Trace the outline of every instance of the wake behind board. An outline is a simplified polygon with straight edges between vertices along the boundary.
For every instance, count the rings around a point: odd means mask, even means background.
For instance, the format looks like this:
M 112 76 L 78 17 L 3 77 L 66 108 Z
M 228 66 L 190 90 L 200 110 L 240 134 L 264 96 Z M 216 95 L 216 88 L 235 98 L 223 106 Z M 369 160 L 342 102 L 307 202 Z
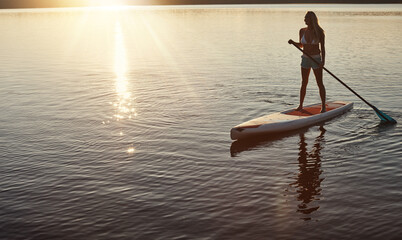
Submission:
M 320 114 L 321 104 L 315 104 L 304 107 L 302 110 L 298 111 L 293 109 L 271 114 L 254 119 L 248 121 L 238 125 L 231 129 L 231 139 L 234 140 L 245 138 L 257 135 L 265 135 L 269 136 L 270 134 L 284 132 L 298 129 L 319 123 L 340 115 L 350 110 L 353 106 L 353 102 L 336 101 L 326 102 L 326 112 Z

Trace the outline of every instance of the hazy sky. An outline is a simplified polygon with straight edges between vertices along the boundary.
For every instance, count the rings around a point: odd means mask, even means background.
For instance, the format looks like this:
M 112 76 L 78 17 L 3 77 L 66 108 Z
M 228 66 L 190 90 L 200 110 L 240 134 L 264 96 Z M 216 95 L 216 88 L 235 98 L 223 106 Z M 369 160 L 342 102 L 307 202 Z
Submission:
M 360 3 L 402 3 L 402 0 L 0 0 L 0 8 L 4 8 L 43 7 L 63 7 L 86 6 L 93 6 L 116 5 L 128 5 L 161 4 L 232 4 L 263 3 L 326 3 L 330 2 L 335 3 L 343 3 L 347 2 Z

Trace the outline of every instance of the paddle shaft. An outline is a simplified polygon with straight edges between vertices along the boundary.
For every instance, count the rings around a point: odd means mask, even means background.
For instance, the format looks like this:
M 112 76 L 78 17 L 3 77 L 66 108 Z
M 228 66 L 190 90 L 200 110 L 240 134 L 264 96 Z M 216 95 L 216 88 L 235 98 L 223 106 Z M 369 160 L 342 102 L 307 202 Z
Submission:
M 381 111 L 380 111 L 374 106 L 367 101 L 352 89 L 336 76 L 334 74 L 324 67 L 322 68 L 327 72 L 353 93 L 374 110 L 375 112 L 379 114 L 383 117 L 388 120 L 382 113 Z M 298 49 L 302 52 L 317 64 L 320 65 L 320 63 L 318 62 L 307 53 L 294 43 L 290 43 L 292 44 Z

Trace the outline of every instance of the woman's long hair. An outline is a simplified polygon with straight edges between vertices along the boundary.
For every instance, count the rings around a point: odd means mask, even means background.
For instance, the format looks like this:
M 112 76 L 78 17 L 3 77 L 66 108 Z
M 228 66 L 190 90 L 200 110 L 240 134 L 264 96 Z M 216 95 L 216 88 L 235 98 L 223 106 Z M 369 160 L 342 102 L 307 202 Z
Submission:
M 308 11 L 306 14 L 306 16 L 309 16 L 311 20 L 311 23 L 313 27 L 315 37 L 320 41 L 324 36 L 324 31 L 319 24 L 318 18 L 317 17 L 315 13 L 311 11 Z

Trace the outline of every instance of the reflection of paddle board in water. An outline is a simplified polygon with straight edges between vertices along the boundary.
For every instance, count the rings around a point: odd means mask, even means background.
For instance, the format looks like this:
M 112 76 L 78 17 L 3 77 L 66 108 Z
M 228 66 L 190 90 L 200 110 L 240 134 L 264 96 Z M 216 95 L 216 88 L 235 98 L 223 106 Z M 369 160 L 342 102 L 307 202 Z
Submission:
M 304 107 L 302 110 L 298 111 L 294 109 L 268 115 L 251 120 L 238 125 L 231 129 L 231 139 L 233 140 L 250 137 L 251 136 L 283 132 L 298 129 L 319 123 L 342 114 L 354 107 L 352 102 L 334 101 L 326 103 L 326 112 L 320 114 L 321 104 L 315 104 Z

